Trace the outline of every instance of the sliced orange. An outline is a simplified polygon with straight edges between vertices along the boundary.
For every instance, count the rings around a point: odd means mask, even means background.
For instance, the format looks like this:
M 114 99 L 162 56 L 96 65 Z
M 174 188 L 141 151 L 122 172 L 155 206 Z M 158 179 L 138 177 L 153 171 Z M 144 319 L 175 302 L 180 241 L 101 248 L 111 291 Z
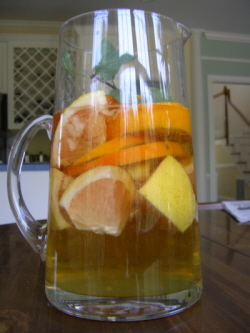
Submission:
M 191 126 L 190 113 L 189 109 L 178 103 L 170 102 L 165 103 L 142 104 L 122 106 L 119 113 L 113 119 L 108 122 L 107 133 L 107 138 L 109 140 L 115 137 L 130 134 L 140 134 L 144 131 L 151 131 L 153 136 L 155 131 L 161 129 L 176 129 L 184 131 L 187 133 L 191 133 Z
M 106 141 L 106 123 L 102 112 L 106 99 L 104 91 L 95 91 L 97 92 L 87 94 L 80 97 L 61 113 L 60 119 L 55 131 L 52 145 L 51 162 L 53 167 L 61 168 L 71 164 L 85 153 L 90 150 Z
M 124 137 L 119 137 L 112 140 L 106 142 L 98 146 L 82 156 L 80 159 L 76 160 L 73 164 L 75 165 L 80 164 L 84 162 L 87 162 L 93 159 L 101 156 L 107 154 L 112 153 L 130 146 L 135 146 L 133 145 L 141 144 L 144 142 L 144 138 L 140 136 L 128 136 Z
M 119 104 L 117 100 L 113 97 L 111 95 L 107 95 L 106 97 L 107 101 L 107 105 L 115 105 Z
M 165 143 L 161 141 L 140 145 L 138 145 L 124 149 L 108 154 L 102 156 L 89 162 L 76 165 L 69 166 L 64 169 L 65 173 L 71 176 L 75 176 L 94 168 L 101 166 L 114 165 L 112 166 L 122 165 L 126 165 L 139 162 L 144 161 L 155 158 L 165 157 L 167 155 L 173 155 L 179 157 L 183 157 L 186 155 L 185 151 L 182 146 L 178 143 L 174 142 L 169 142 Z
M 111 235 L 118 236 L 122 231 L 126 223 L 130 217 L 130 208 L 135 192 L 134 184 L 127 172 L 120 167 L 112 166 L 106 166 L 90 170 L 78 177 L 68 186 L 61 199 L 60 204 L 67 212 L 72 222 L 76 228 L 83 230 L 90 230 L 101 234 L 106 233 Z

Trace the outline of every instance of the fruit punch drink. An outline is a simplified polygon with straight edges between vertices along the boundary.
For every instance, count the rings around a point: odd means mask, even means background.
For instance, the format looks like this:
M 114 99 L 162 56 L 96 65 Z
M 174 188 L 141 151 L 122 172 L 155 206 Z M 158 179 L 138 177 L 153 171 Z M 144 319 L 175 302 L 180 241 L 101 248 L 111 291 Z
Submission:
M 54 118 L 51 159 L 50 209 L 46 267 L 46 287 L 49 298 L 53 298 L 53 293 L 61 293 L 62 302 L 70 299 L 79 300 L 85 298 L 107 298 L 147 299 L 151 297 L 168 302 L 174 313 L 181 309 L 181 300 L 186 299 L 188 292 L 196 290 L 196 297 L 200 290 L 201 276 L 199 238 L 190 117 L 189 109 L 177 103 L 172 102 L 160 103 L 120 104 L 101 90 L 81 96 L 67 108 L 55 114 Z
M 53 115 L 43 115 L 30 120 L 18 134 L 11 150 L 8 169 L 8 192 L 10 204 L 20 230 L 31 246 L 46 263 L 46 295 L 51 304 L 65 313 L 82 318 L 105 321 L 130 321 L 152 319 L 171 315 L 186 309 L 200 299 L 202 289 L 200 255 L 199 230 L 193 156 L 192 137 L 184 54 L 184 46 L 191 34 L 185 26 L 161 14 L 137 9 L 116 8 L 99 10 L 79 15 L 66 21 L 60 29 L 55 80 L 55 111 Z M 20 179 L 23 157 L 32 138 L 41 129 L 46 130 L 51 138 L 49 210 L 48 221 L 36 221 L 26 206 L 21 192 Z

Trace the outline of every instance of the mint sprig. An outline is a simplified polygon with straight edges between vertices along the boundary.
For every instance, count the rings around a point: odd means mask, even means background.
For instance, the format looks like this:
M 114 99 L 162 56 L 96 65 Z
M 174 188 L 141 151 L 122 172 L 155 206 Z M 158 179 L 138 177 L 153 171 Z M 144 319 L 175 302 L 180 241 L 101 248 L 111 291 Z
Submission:
M 90 76 L 86 76 L 85 74 L 76 72 L 74 68 L 73 62 L 71 57 L 71 53 L 65 49 L 63 50 L 62 67 L 63 69 L 70 74 L 98 80 L 108 86 L 112 89 L 110 95 L 114 97 L 117 101 L 122 103 L 123 100 L 126 100 L 127 102 L 137 100 L 137 103 L 141 103 L 141 100 L 135 96 L 132 99 L 131 92 L 121 92 L 116 86 L 114 81 L 115 77 L 119 71 L 121 66 L 131 62 L 136 59 L 136 56 L 126 53 L 122 55 L 119 55 L 119 51 L 115 49 L 111 42 L 104 38 L 101 43 L 100 48 L 101 59 L 97 65 L 93 69 L 93 74 Z M 163 91 L 157 88 L 149 87 L 149 89 L 153 103 L 158 103 L 163 102 L 172 101 L 172 98 L 168 96 L 164 96 Z M 126 99 L 123 97 L 126 96 Z
M 95 73 L 92 77 L 94 77 L 98 76 L 102 79 L 107 81 L 111 80 L 113 81 L 121 66 L 130 62 L 136 59 L 136 56 L 131 55 L 127 53 L 123 54 L 124 55 L 119 56 L 119 53 L 114 47 L 108 40 L 104 38 L 102 41 L 101 46 L 101 54 L 102 56 L 100 61 L 98 65 L 94 67 Z
M 63 53 L 62 64 L 62 68 L 67 72 L 70 74 L 74 75 L 85 76 L 81 74 L 76 72 L 74 69 L 73 63 L 72 61 L 70 52 L 64 49 Z

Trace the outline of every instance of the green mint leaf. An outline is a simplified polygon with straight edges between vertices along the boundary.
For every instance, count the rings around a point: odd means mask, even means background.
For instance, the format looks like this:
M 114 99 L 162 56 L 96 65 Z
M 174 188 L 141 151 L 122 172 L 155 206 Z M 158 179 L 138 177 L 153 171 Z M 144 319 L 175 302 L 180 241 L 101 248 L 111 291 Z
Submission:
M 149 89 L 151 93 L 153 103 L 168 102 L 174 101 L 173 100 L 171 96 L 165 96 L 163 93 L 163 91 L 159 89 L 154 87 L 150 87 Z
M 67 72 L 74 75 L 81 75 L 77 73 L 74 69 L 73 64 L 71 59 L 71 55 L 70 52 L 64 49 L 63 53 L 62 64 L 62 68 Z
M 120 95 L 121 91 L 118 89 L 113 89 L 110 91 L 110 95 L 120 103 L 121 101 Z
M 104 80 L 113 80 L 119 69 L 119 54 L 117 50 L 114 47 L 108 40 L 104 38 L 102 41 L 101 46 L 101 59 L 98 65 L 94 67 L 95 72 L 95 76 L 98 76 Z
M 104 38 L 102 41 L 101 46 L 101 54 L 102 56 L 100 61 L 98 65 L 94 67 L 95 72 L 95 76 L 98 76 L 104 80 L 114 80 L 115 76 L 118 72 L 121 66 L 122 65 L 127 63 L 137 58 L 127 53 L 119 57 L 119 53 L 114 47 L 108 40 Z
M 116 53 L 118 57 L 118 52 L 115 48 L 112 43 L 105 38 L 104 37 L 101 43 L 101 51 L 102 57 L 105 57 L 109 55 L 109 54 Z
M 109 80 L 113 80 L 119 69 L 119 59 L 117 55 L 113 53 L 112 55 L 111 53 L 107 59 L 102 59 L 98 65 L 94 68 L 95 70 L 95 76 L 97 75 L 101 77 L 103 79 L 108 81 Z
M 115 86 L 114 82 L 110 83 L 107 81 L 114 81 L 115 77 L 119 70 L 121 66 L 130 62 L 136 59 L 136 56 L 131 55 L 126 53 L 120 56 L 119 57 L 119 53 L 112 44 L 108 40 L 104 38 L 101 43 L 100 47 L 101 59 L 97 66 L 94 67 L 94 73 L 89 77 L 93 79 L 94 78 L 107 85 L 112 89 L 117 90 Z M 62 64 L 62 68 L 67 72 L 73 75 L 79 75 L 77 76 L 87 77 L 83 74 L 75 72 L 70 52 L 64 49 L 63 53 Z M 119 89 L 115 94 L 120 96 Z M 116 98 L 118 101 L 122 98 Z
M 131 55 L 127 53 L 123 54 L 123 55 L 119 57 L 119 62 L 120 66 L 124 64 L 126 64 L 136 59 L 136 56 Z

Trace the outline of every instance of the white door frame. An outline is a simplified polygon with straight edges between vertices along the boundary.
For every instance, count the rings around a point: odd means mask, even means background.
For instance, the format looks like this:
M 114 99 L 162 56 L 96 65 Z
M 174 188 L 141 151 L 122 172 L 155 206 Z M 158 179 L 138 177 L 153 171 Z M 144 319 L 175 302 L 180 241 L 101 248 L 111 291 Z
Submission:
M 216 170 L 215 147 L 215 139 L 214 116 L 214 109 L 213 86 L 214 83 L 229 84 L 250 84 L 250 77 L 231 76 L 223 75 L 208 75 L 207 79 L 208 89 L 208 96 L 209 128 L 209 136 L 210 158 L 210 183 L 211 197 L 217 201 L 218 195 L 217 174 Z
M 195 154 L 195 160 L 197 192 L 199 202 L 205 202 L 210 201 L 208 197 L 209 175 L 207 174 L 206 157 L 206 143 L 205 130 L 206 126 L 204 105 L 202 68 L 201 57 L 201 50 L 200 41 L 201 35 L 204 31 L 197 29 L 192 29 L 191 52 L 191 60 L 192 82 L 191 97 L 192 95 L 192 113 L 193 135 L 193 143 Z

